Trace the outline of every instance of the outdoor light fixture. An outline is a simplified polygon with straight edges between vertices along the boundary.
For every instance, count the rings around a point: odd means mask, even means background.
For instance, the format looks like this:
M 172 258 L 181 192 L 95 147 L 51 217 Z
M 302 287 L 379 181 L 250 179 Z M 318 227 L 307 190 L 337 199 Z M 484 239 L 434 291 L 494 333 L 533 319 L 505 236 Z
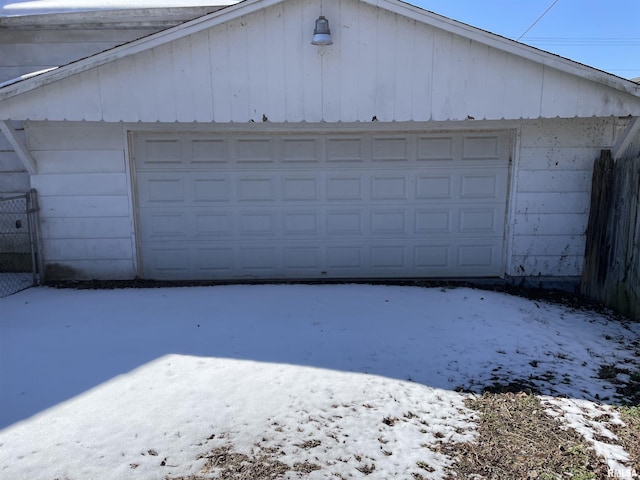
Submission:
M 311 44 L 320 46 L 331 45 L 333 44 L 331 37 L 328 20 L 323 16 L 319 16 L 315 23 L 315 26 L 313 38 Z

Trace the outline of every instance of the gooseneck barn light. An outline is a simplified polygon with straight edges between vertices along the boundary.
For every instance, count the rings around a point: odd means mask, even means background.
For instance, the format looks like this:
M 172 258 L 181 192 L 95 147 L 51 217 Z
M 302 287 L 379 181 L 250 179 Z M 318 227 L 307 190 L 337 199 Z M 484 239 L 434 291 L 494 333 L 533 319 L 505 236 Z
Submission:
M 315 23 L 315 26 L 313 38 L 311 44 L 320 46 L 331 45 L 333 44 L 331 37 L 328 20 L 323 16 L 319 16 Z

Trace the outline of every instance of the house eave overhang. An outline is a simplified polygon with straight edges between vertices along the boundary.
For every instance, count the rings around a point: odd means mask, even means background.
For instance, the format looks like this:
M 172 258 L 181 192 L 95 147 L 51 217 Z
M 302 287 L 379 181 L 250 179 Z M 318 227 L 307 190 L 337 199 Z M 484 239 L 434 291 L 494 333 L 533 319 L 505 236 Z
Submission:
M 98 30 L 116 28 L 121 29 L 170 28 L 218 10 L 236 2 L 228 1 L 223 4 L 217 4 L 212 1 L 210 6 L 204 7 L 170 7 L 111 9 L 106 8 L 87 11 L 72 11 L 64 12 L 27 14 L 16 16 L 0 16 L 0 31 L 5 30 L 15 31 L 34 30 L 42 31 L 46 30 L 87 29 Z
M 279 4 L 285 0 L 245 0 L 236 4 L 224 7 L 216 11 L 159 32 L 54 69 L 46 72 L 5 82 L 4 86 L 0 86 L 0 101 L 22 94 L 46 85 L 125 57 L 139 53 L 240 17 Z M 523 58 L 538 64 L 600 84 L 630 95 L 640 97 L 640 84 L 539 49 L 506 38 L 448 18 L 399 0 L 359 0 L 365 3 L 414 20 L 488 46 Z

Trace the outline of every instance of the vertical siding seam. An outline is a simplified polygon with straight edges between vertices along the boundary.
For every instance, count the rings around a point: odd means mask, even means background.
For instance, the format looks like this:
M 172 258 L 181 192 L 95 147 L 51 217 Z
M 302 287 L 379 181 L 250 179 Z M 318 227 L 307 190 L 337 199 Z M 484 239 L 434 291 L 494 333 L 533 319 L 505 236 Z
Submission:
M 211 104 L 210 106 L 211 110 L 210 121 L 213 122 L 215 121 L 215 106 L 216 100 L 215 100 L 213 83 L 214 81 L 214 72 L 212 59 L 211 46 L 211 37 L 210 39 L 211 28 L 206 29 L 206 37 L 207 43 L 206 47 L 209 76 L 209 84 Z
M 412 21 L 412 41 L 411 45 L 412 53 L 411 55 L 414 60 L 412 63 L 411 90 L 410 103 L 411 107 L 409 112 L 407 112 L 409 121 L 416 121 L 415 102 L 416 79 L 417 77 L 416 64 L 417 66 L 416 46 L 415 48 L 417 34 L 416 33 L 417 28 L 416 21 Z
M 248 83 L 246 90 L 246 96 L 244 99 L 244 104 L 240 105 L 240 109 L 246 111 L 246 118 L 250 121 L 257 121 L 257 112 L 254 107 L 253 99 L 255 95 L 255 91 L 252 87 L 256 80 L 263 81 L 260 79 L 251 78 L 251 63 L 249 50 L 250 44 L 248 29 L 243 23 L 246 20 L 242 20 L 240 16 L 238 29 L 240 33 L 239 37 L 243 43 L 243 47 L 240 51 L 244 53 L 244 57 L 241 62 L 242 74 L 242 78 L 247 79 Z M 255 19 L 249 17 L 247 21 L 247 25 Z M 240 117 L 236 120 L 240 121 Z
M 103 122 L 104 120 L 104 105 L 102 91 L 102 78 L 101 73 L 102 67 L 98 67 L 96 73 L 98 82 L 97 89 L 98 98 L 100 106 L 100 118 Z
M 434 98 L 433 94 L 434 90 L 434 73 L 436 49 L 436 29 L 432 27 L 431 50 L 431 63 L 430 72 L 427 74 L 430 78 L 429 84 L 430 88 L 430 92 L 429 99 L 430 97 L 429 108 L 429 113 L 427 121 L 433 121 L 434 103 Z
M 391 116 L 390 121 L 396 121 L 398 116 L 397 108 L 398 104 L 395 100 L 397 85 L 396 73 L 398 70 L 398 54 L 397 56 L 398 41 L 397 40 L 398 36 L 397 32 L 399 27 L 398 23 L 398 15 L 394 13 L 392 17 L 392 29 L 390 28 L 393 32 L 392 38 L 393 46 L 392 51 L 394 52 L 393 59 L 393 74 L 394 76 L 393 81 L 394 83 L 393 88 L 393 92 L 394 98 L 392 102 L 391 109 Z
M 379 47 L 380 37 L 380 10 L 376 8 L 375 13 L 375 43 L 374 47 L 375 55 L 375 64 L 374 68 L 375 82 L 376 86 L 379 82 L 379 67 L 380 69 L 379 61 L 380 51 Z M 380 94 L 380 88 L 375 88 L 374 98 L 373 105 L 374 110 L 373 114 L 377 117 L 381 112 L 377 111 L 379 110 Z M 385 122 L 387 119 L 384 119 Z

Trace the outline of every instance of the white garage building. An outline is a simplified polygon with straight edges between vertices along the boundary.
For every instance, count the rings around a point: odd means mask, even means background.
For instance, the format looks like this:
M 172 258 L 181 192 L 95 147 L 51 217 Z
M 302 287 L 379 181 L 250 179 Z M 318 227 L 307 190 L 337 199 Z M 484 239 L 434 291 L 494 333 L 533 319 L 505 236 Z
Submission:
M 640 85 L 394 0 L 346 0 L 339 2 L 300 0 L 247 0 L 201 17 L 33 77 L 9 83 L 0 89 L 0 119 L 8 136 L 17 122 L 24 126 L 25 138 L 16 147 L 40 199 L 44 257 L 50 277 L 124 279 L 139 278 L 174 280 L 526 277 L 579 278 L 582 268 L 593 162 L 604 148 L 620 154 L 637 136 L 640 111 Z M 333 45 L 311 45 L 316 19 L 322 15 L 329 20 Z

